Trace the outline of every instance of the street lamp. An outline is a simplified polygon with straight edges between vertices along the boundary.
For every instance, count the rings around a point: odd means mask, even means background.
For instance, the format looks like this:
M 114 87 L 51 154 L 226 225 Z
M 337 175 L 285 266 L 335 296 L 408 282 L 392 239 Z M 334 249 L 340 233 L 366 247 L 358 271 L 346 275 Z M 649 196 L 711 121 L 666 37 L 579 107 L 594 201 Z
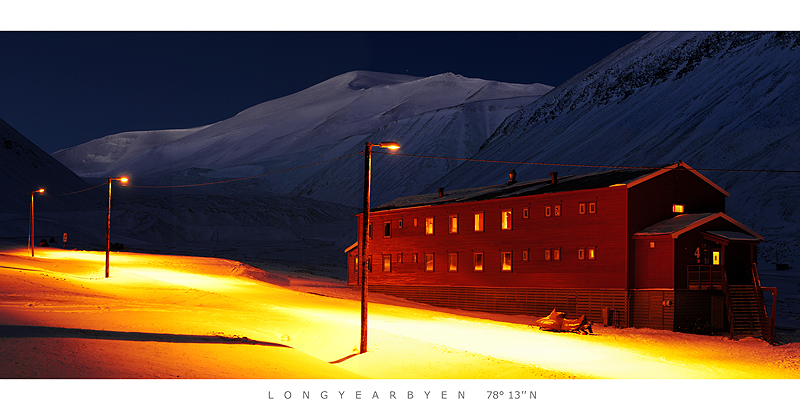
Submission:
M 105 277 L 108 278 L 109 276 L 109 264 L 110 242 L 111 211 L 111 181 L 117 180 L 124 184 L 128 182 L 128 178 L 124 177 L 114 178 L 108 177 L 108 196 L 107 219 L 106 244 L 105 271 Z
M 364 158 L 365 156 L 363 205 L 362 216 L 362 236 L 361 259 L 361 328 L 360 353 L 365 353 L 367 350 L 367 296 L 368 292 L 367 279 L 367 259 L 369 234 L 368 236 L 369 222 L 370 199 L 371 179 L 371 147 L 378 147 L 396 150 L 400 148 L 399 143 L 392 141 L 387 141 L 377 144 L 373 144 L 369 142 L 365 142 Z
M 34 246 L 35 248 L 34 238 L 34 194 L 37 193 L 43 194 L 46 191 L 42 188 L 37 190 L 30 192 L 31 199 L 30 214 L 30 229 L 29 244 L 31 252 L 31 257 L 34 257 Z

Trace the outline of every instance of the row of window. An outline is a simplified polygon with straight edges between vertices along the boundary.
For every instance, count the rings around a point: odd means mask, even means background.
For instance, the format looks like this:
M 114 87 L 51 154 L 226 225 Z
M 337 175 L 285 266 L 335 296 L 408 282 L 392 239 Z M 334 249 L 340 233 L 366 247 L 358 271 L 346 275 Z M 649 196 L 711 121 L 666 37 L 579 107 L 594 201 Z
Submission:
M 512 230 L 512 210 L 501 210 L 501 230 Z M 484 212 L 475 212 L 473 215 L 473 232 L 484 232 Z M 579 203 L 578 210 L 578 214 L 592 214 L 596 213 L 596 202 L 590 202 L 588 203 Z M 549 205 L 544 207 L 544 217 L 561 216 L 561 205 Z M 449 233 L 458 233 L 459 227 L 458 215 L 449 215 L 448 229 Z M 434 216 L 425 217 L 425 235 L 434 235 Z M 388 221 L 384 223 L 384 237 L 391 237 L 392 227 L 392 221 Z M 529 219 L 529 208 L 522 208 L 522 215 L 523 219 Z M 418 226 L 418 218 L 413 218 L 413 226 Z M 402 219 L 398 221 L 398 228 L 402 228 Z M 369 229 L 369 237 L 372 237 L 371 223 Z
M 501 271 L 511 271 L 513 262 L 512 251 L 501 251 Z M 579 260 L 596 260 L 596 248 L 578 248 L 577 256 Z M 480 272 L 484 271 L 484 252 L 477 252 L 473 254 L 473 271 Z M 458 272 L 458 265 L 459 253 L 447 253 L 447 264 L 449 272 Z M 544 261 L 561 261 L 561 249 L 544 249 Z M 424 253 L 424 270 L 428 272 L 433 272 L 435 264 L 435 253 Z M 383 272 L 391 272 L 392 260 L 392 254 L 382 254 L 382 268 Z M 529 261 L 529 255 L 528 250 L 522 250 L 522 261 Z M 418 263 L 418 254 L 413 252 L 411 263 Z M 397 254 L 397 263 L 403 263 L 403 253 Z M 367 262 L 371 268 L 371 256 Z M 358 270 L 358 260 L 356 257 L 356 270 Z

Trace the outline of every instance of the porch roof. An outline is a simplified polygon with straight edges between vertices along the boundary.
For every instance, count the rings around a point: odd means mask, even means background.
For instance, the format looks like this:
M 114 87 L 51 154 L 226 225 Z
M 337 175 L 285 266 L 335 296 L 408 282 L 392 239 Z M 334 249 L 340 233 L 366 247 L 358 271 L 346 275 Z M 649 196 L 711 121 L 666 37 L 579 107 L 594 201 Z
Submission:
M 720 218 L 724 219 L 745 232 L 741 233 L 730 231 L 712 231 L 715 232 L 726 232 L 731 235 L 735 234 L 744 235 L 752 238 L 751 240 L 763 241 L 763 237 L 744 225 L 722 212 L 718 213 L 682 214 L 660 222 L 642 230 L 634 234 L 634 237 L 644 237 L 658 235 L 670 235 L 673 239 L 688 231 Z

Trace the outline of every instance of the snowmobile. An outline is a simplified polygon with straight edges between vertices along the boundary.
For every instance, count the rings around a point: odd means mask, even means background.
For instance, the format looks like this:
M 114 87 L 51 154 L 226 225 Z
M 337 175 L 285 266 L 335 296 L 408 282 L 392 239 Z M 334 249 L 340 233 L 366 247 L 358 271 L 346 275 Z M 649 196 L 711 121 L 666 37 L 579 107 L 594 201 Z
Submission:
M 586 319 L 585 315 L 582 315 L 576 319 L 566 319 L 566 313 L 557 311 L 554 309 L 548 316 L 540 318 L 535 323 L 542 330 L 562 332 L 571 332 L 583 334 L 588 334 L 593 333 L 592 328 L 593 322 Z

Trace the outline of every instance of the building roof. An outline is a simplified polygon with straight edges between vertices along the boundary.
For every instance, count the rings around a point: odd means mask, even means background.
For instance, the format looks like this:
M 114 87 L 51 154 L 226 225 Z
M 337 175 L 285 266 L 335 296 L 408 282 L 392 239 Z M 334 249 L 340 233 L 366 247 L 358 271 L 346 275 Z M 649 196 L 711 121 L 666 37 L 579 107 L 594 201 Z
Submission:
M 719 213 L 682 214 L 658 223 L 642 230 L 634 234 L 634 237 L 642 237 L 660 235 L 669 235 L 673 238 L 676 238 L 682 234 L 719 218 L 724 219 L 747 233 L 735 233 L 743 238 L 747 237 L 750 239 L 739 239 L 742 240 L 755 240 L 762 241 L 763 237 L 754 232 L 754 231 L 725 214 Z M 734 232 L 730 231 L 708 231 L 718 236 L 715 232 L 726 232 L 731 235 L 728 239 L 734 240 Z
M 371 211 L 379 211 L 414 207 L 476 201 L 492 199 L 591 189 L 602 188 L 618 185 L 630 188 L 634 186 L 677 168 L 685 169 L 693 173 L 724 195 L 729 196 L 727 192 L 701 174 L 682 162 L 655 168 L 625 169 L 617 169 L 580 175 L 574 175 L 558 177 L 557 184 L 552 184 L 549 178 L 518 182 L 511 184 L 507 183 L 482 187 L 462 189 L 444 192 L 444 196 L 440 197 L 438 192 L 434 193 L 404 197 L 393 200 L 371 209 Z
M 373 211 L 378 211 L 414 207 L 476 201 L 560 192 L 573 191 L 608 187 L 614 185 L 626 185 L 644 176 L 653 173 L 654 169 L 618 169 L 609 171 L 586 174 L 557 177 L 557 184 L 552 184 L 551 178 L 517 182 L 512 184 L 507 183 L 483 187 L 462 189 L 444 192 L 444 196 L 440 197 L 438 192 L 434 193 L 404 197 L 393 200 L 371 209 Z

